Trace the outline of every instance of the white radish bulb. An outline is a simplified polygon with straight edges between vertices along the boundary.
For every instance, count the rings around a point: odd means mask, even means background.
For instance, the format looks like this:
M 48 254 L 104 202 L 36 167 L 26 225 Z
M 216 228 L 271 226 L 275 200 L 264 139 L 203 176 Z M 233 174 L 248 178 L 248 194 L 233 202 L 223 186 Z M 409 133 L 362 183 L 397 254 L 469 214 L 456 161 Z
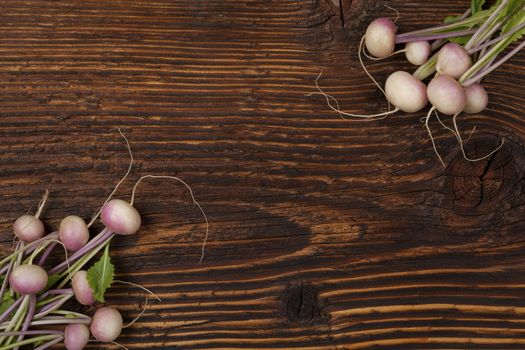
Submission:
M 65 327 L 64 336 L 64 345 L 67 350 L 80 350 L 84 349 L 87 344 L 89 340 L 90 334 L 89 328 L 84 324 L 76 324 L 69 324 Z
M 443 74 L 448 75 L 456 79 L 460 78 L 472 65 L 472 61 L 470 56 L 464 48 L 458 44 L 454 43 L 448 43 L 439 50 L 436 66 L 436 70 L 439 74 Z
M 95 302 L 94 293 L 93 289 L 90 286 L 87 279 L 87 271 L 81 270 L 74 274 L 71 282 L 73 291 L 76 299 L 80 304 L 85 305 L 91 305 Z
M 48 274 L 43 268 L 37 265 L 23 264 L 14 268 L 9 277 L 9 284 L 14 291 L 22 295 L 31 295 L 36 294 L 43 290 L 46 286 L 48 281 Z
M 365 44 L 366 48 L 370 54 L 378 58 L 383 58 L 393 53 L 395 48 L 395 41 L 397 28 L 390 18 L 382 17 L 370 22 L 365 34 Z
M 406 44 L 405 49 L 405 53 L 407 60 L 411 63 L 415 65 L 421 65 L 427 61 L 431 51 L 431 47 L 428 41 L 416 41 L 414 42 L 410 42 Z
M 126 235 L 130 235 L 137 232 L 141 224 L 141 218 L 139 213 L 132 205 L 125 201 L 118 199 L 113 199 L 104 206 L 101 213 L 101 219 L 106 227 L 117 234 Z
M 385 93 L 387 98 L 391 103 L 402 111 L 409 113 L 413 113 L 419 111 L 425 107 L 428 102 L 426 89 L 426 85 L 412 75 L 403 71 L 396 71 L 387 78 L 385 85 Z
M 453 78 L 447 75 L 437 75 L 428 85 L 427 90 L 428 98 L 431 104 L 440 112 L 444 114 L 454 115 L 462 111 L 466 104 L 466 95 L 462 86 Z
M 21 240 L 27 243 L 32 242 L 43 237 L 45 233 L 44 225 L 40 219 L 34 216 L 30 215 L 23 215 L 16 220 L 13 225 L 13 231 L 16 236 Z
M 95 339 L 105 342 L 111 342 L 115 340 L 120 334 L 122 329 L 122 325 L 123 321 L 120 312 L 114 308 L 110 307 L 104 307 L 97 309 L 93 317 L 92 322 L 90 327 L 91 333 Z
M 488 104 L 488 95 L 486 91 L 482 85 L 478 83 L 474 83 L 464 88 L 466 96 L 466 104 L 462 111 L 469 113 L 478 113 L 484 110 Z
M 87 226 L 84 220 L 77 216 L 72 215 L 65 218 L 61 221 L 59 229 L 59 236 L 60 240 L 64 245 L 67 250 L 71 252 L 76 252 L 81 248 L 88 242 L 89 238 L 89 231 Z

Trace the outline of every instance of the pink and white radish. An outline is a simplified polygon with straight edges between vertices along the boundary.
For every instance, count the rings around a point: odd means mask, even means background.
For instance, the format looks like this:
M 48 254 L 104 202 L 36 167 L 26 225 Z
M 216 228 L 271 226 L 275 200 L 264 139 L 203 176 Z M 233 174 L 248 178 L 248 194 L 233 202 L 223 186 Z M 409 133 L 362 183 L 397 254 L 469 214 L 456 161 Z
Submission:
M 95 301 L 94 292 L 92 288 L 91 288 L 87 279 L 87 271 L 81 270 L 75 273 L 72 278 L 71 283 L 72 287 L 75 297 L 80 304 L 85 305 L 92 305 Z
M 390 102 L 400 110 L 409 113 L 413 113 L 419 111 L 425 107 L 428 103 L 426 87 L 422 82 L 409 73 L 402 71 L 398 71 L 391 74 L 387 79 L 385 85 L 385 95 Z
M 59 231 L 58 231 L 60 240 L 63 244 L 66 249 L 71 252 L 76 252 L 81 248 L 88 242 L 89 238 L 89 231 L 87 225 L 83 219 L 75 215 L 71 215 L 63 219 L 60 224 Z
M 405 45 L 405 55 L 408 61 L 413 64 L 418 66 L 424 64 L 428 59 L 431 52 L 431 47 L 429 42 L 425 40 L 410 42 Z
M 466 96 L 466 104 L 462 111 L 472 114 L 481 112 L 487 107 L 488 103 L 488 95 L 486 90 L 480 83 L 474 83 L 464 88 Z
M 120 334 L 122 329 L 123 322 L 122 317 L 120 313 L 117 309 L 110 307 L 104 307 L 97 309 L 94 315 L 92 321 L 90 328 L 91 333 L 96 340 L 107 342 L 111 342 L 115 340 Z
M 9 277 L 9 284 L 14 291 L 22 295 L 30 295 L 38 293 L 46 287 L 48 280 L 48 274 L 43 268 L 37 265 L 27 264 L 22 264 L 13 269 Z
M 106 227 L 117 234 L 124 235 L 130 235 L 136 233 L 140 227 L 141 223 L 141 217 L 137 210 L 128 202 L 118 199 L 113 199 L 104 206 L 101 213 L 101 219 Z
M 89 341 L 90 335 L 90 331 L 87 325 L 79 323 L 68 324 L 65 328 L 64 335 L 64 345 L 67 350 L 83 350 Z
M 433 106 L 440 112 L 444 114 L 453 115 L 461 112 L 466 104 L 466 96 L 465 91 L 461 85 L 453 78 L 447 75 L 436 75 L 427 86 L 427 91 L 428 99 Z

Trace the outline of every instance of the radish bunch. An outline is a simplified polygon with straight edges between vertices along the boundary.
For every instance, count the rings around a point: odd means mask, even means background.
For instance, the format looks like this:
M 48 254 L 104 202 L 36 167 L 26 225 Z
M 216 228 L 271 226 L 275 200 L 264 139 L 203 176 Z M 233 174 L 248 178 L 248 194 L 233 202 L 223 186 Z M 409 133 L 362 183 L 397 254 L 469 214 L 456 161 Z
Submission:
M 490 8 L 485 8 L 485 0 L 472 0 L 470 8 L 461 16 L 447 17 L 444 24 L 433 27 L 400 34 L 394 22 L 386 17 L 378 18 L 370 23 L 361 41 L 359 52 L 359 58 L 365 71 L 383 93 L 390 104 L 395 107 L 385 112 L 369 115 L 354 114 L 340 111 L 338 102 L 334 97 L 323 92 L 316 80 L 316 85 L 320 94 L 326 98 L 328 105 L 342 116 L 373 119 L 390 115 L 400 111 L 411 113 L 422 111 L 430 102 L 431 106 L 425 120 L 425 124 L 439 159 L 445 165 L 436 149 L 429 126 L 429 119 L 434 112 L 441 123 L 456 136 L 466 159 L 471 160 L 465 154 L 461 137 L 456 119 L 460 113 L 479 113 L 486 108 L 489 100 L 487 92 L 481 83 L 482 79 L 501 65 L 524 47 L 525 42 L 522 38 L 525 33 L 525 0 L 497 0 Z M 385 80 L 384 90 L 366 70 L 361 56 L 362 52 L 369 58 L 375 60 L 383 59 L 399 53 L 404 53 L 409 62 L 419 67 L 412 73 L 401 71 L 394 72 Z M 447 127 L 439 118 L 439 113 L 453 116 L 453 128 Z M 511 51 L 505 54 L 505 49 L 515 42 L 519 42 Z M 405 45 L 396 52 L 396 45 Z M 496 151 L 476 160 L 485 158 Z
M 117 235 L 132 235 L 138 232 L 141 225 L 141 216 L 133 205 L 138 186 L 144 179 L 165 179 L 174 180 L 183 185 L 189 192 L 194 205 L 198 208 L 204 219 L 206 226 L 206 233 L 201 252 L 201 262 L 204 256 L 204 248 L 209 234 L 209 222 L 206 214 L 195 198 L 191 187 L 179 177 L 160 175 L 144 175 L 134 185 L 130 202 L 111 198 L 130 173 L 134 160 L 128 140 L 119 129 L 121 135 L 125 141 L 130 157 L 129 169 L 116 186 L 102 207 L 87 224 L 80 216 L 68 216 L 62 220 L 57 231 L 46 234 L 44 224 L 39 218 L 44 206 L 48 195 L 47 191 L 35 215 L 23 215 L 13 223 L 14 243 L 14 251 L 6 257 L 0 259 L 0 350 L 13 349 L 18 350 L 21 346 L 32 345 L 35 350 L 43 350 L 61 342 L 66 350 L 81 350 L 91 341 L 114 343 L 125 349 L 122 345 L 115 343 L 123 328 L 131 325 L 144 313 L 145 309 L 133 320 L 124 327 L 121 313 L 113 307 L 103 306 L 105 291 L 115 282 L 131 285 L 146 291 L 160 301 L 158 297 L 145 287 L 129 282 L 114 280 L 114 267 L 110 260 L 109 249 L 110 241 Z M 70 310 L 70 300 L 75 300 L 81 306 L 97 307 L 92 316 Z M 49 263 L 48 258 L 57 247 L 62 247 L 66 254 L 64 260 L 54 265 Z M 89 228 L 100 215 L 104 228 L 90 240 Z M 98 262 L 91 261 L 101 252 Z
M 106 306 L 98 307 L 92 316 L 85 315 L 63 307 L 68 300 L 75 299 L 80 305 L 93 305 L 98 302 L 103 304 L 105 291 L 113 283 L 114 269 L 109 256 L 109 244 L 114 235 L 131 235 L 137 232 L 141 223 L 141 218 L 138 212 L 130 203 L 117 199 L 108 201 L 103 207 L 100 214 L 104 229 L 90 240 L 88 224 L 79 216 L 68 216 L 61 221 L 58 231 L 47 234 L 38 214 L 21 216 L 13 223 L 13 231 L 16 238 L 12 254 L 0 260 L 1 285 L 0 294 L 0 349 L 16 349 L 25 345 L 32 345 L 36 349 L 42 350 L 61 342 L 67 350 L 82 350 L 91 339 L 104 342 L 114 342 L 121 332 L 123 325 L 122 316 L 117 309 Z M 47 263 L 48 258 L 57 246 L 62 246 L 69 252 L 65 260 L 53 266 Z M 92 260 L 100 251 L 104 251 L 99 260 L 86 270 Z
M 448 17 L 443 25 L 402 34 L 398 34 L 394 22 L 384 17 L 374 20 L 368 27 L 362 42 L 368 53 L 378 59 L 385 58 L 399 52 L 404 52 L 408 61 L 420 67 L 412 74 L 402 71 L 393 72 L 385 82 L 384 94 L 388 101 L 397 108 L 384 114 L 391 114 L 400 110 L 409 113 L 417 112 L 426 107 L 429 102 L 432 106 L 424 122 L 434 143 L 428 123 L 433 112 L 440 113 L 453 116 L 454 129 L 450 128 L 462 146 L 462 141 L 455 117 L 462 113 L 478 113 L 484 110 L 488 103 L 488 95 L 481 83 L 482 79 L 523 48 L 525 42 L 522 38 L 525 33 L 525 0 L 499 0 L 488 9 L 484 8 L 484 0 L 472 0 L 470 8 L 462 16 Z M 518 45 L 510 52 L 500 57 L 504 50 L 515 41 L 519 41 Z M 395 44 L 405 44 L 405 49 L 395 52 Z M 441 162 L 445 165 L 438 152 L 436 152 Z

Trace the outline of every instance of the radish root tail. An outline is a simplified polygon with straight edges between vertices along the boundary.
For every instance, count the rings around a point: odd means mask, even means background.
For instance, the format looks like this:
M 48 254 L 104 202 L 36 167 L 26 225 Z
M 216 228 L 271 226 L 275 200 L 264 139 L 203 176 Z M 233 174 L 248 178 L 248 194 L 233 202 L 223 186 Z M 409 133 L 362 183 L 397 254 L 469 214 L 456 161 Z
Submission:
M 141 318 L 143 314 L 147 311 L 148 306 L 148 302 L 149 298 L 147 296 L 144 303 L 144 306 L 139 314 L 131 321 L 127 324 L 121 327 L 124 329 L 129 327 L 133 325 L 137 320 Z
M 387 4 L 383 5 L 396 13 L 396 17 L 393 21 L 393 23 L 395 23 L 399 20 L 400 16 L 400 12 L 395 8 L 390 6 Z
M 429 126 L 429 121 L 432 114 L 435 110 L 435 107 L 432 107 L 429 111 L 424 121 L 425 122 L 425 126 L 428 132 L 431 141 L 433 146 L 434 151 L 444 168 L 446 168 L 446 165 L 437 149 L 435 141 L 431 130 Z
M 205 237 L 202 245 L 201 252 L 201 256 L 199 261 L 200 263 L 204 260 L 205 248 L 208 239 L 209 231 L 209 222 L 206 214 L 201 205 L 197 202 L 195 198 L 192 190 L 190 186 L 186 182 L 179 178 L 174 176 L 160 175 L 144 175 L 137 181 L 133 188 L 131 197 L 130 204 L 133 205 L 136 191 L 138 186 L 143 180 L 148 178 L 157 179 L 170 179 L 178 181 L 182 184 L 187 188 L 189 192 L 194 205 L 198 207 L 204 219 L 206 227 Z
M 95 214 L 87 225 L 88 228 L 91 227 L 96 220 L 100 214 L 103 208 L 116 192 L 121 184 L 123 183 L 128 176 L 131 171 L 134 161 L 134 159 L 129 142 L 127 138 L 122 132 L 120 128 L 118 128 L 118 131 L 125 141 L 127 149 L 129 154 L 130 160 L 128 168 L 126 173 L 125 174 L 117 184 L 113 190 L 103 204 Z
M 313 92 L 305 94 L 306 96 L 321 95 L 325 97 L 327 104 L 329 108 L 338 113 L 342 119 L 347 120 L 356 120 L 347 118 L 346 117 L 369 119 L 376 120 L 383 119 L 392 114 L 393 114 L 400 110 L 398 108 L 382 113 L 375 114 L 371 115 L 366 115 L 352 114 L 341 110 L 338 100 L 333 96 L 323 91 L 323 90 L 319 85 L 319 80 L 321 77 L 323 72 L 322 69 L 315 81 L 316 88 L 318 89 L 318 92 Z M 332 106 L 332 100 L 336 104 Z
M 491 156 L 495 153 L 504 145 L 505 140 L 504 138 L 496 148 L 486 155 L 478 158 L 470 158 L 468 157 L 464 148 L 464 142 L 459 129 L 457 122 L 457 117 L 459 113 L 452 117 L 454 128 L 451 128 L 444 123 L 441 119 L 436 111 L 435 113 L 438 121 L 444 128 L 452 133 L 456 138 L 460 147 L 460 149 L 465 160 L 472 162 L 483 160 Z M 476 128 L 475 126 L 471 131 L 467 140 L 468 141 L 470 139 Z
M 44 208 L 48 198 L 49 194 L 49 190 L 47 189 L 46 189 L 42 199 L 41 200 L 39 204 L 38 209 L 35 215 L 34 214 L 35 218 L 39 218 Z
M 130 285 L 138 288 L 146 292 L 152 296 L 157 300 L 160 302 L 162 302 L 161 298 L 157 296 L 157 295 L 147 288 L 141 285 L 126 281 L 120 280 L 114 280 L 115 283 L 125 284 L 126 285 Z

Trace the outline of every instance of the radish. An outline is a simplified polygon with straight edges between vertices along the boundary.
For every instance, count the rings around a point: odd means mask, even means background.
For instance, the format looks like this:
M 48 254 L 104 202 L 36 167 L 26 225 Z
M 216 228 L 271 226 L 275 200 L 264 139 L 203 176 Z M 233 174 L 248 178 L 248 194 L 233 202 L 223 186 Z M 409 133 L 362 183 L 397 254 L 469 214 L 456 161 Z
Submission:
M 71 282 L 73 291 L 76 299 L 80 304 L 85 305 L 91 305 L 95 302 L 94 293 L 93 289 L 90 286 L 87 279 L 87 271 L 81 270 L 74 274 Z
M 385 85 L 385 95 L 390 102 L 399 109 L 407 113 L 411 113 L 419 111 L 427 105 L 428 101 L 427 97 L 426 86 L 412 75 L 403 71 L 396 71 L 387 78 Z
M 141 218 L 139 213 L 132 205 L 125 201 L 118 199 L 113 199 L 104 206 L 101 213 L 101 219 L 105 226 L 117 234 L 124 235 L 130 235 L 137 232 L 141 224 Z
M 90 335 L 89 327 L 83 324 L 75 323 L 77 324 L 70 324 L 65 327 L 64 336 L 64 345 L 67 350 L 82 350 L 87 345 Z
M 427 61 L 429 56 L 431 52 L 431 47 L 428 41 L 424 40 L 418 41 L 410 42 L 405 45 L 405 53 L 407 60 L 411 63 L 415 65 L 421 65 Z
M 88 242 L 89 238 L 89 231 L 87 225 L 83 219 L 77 216 L 72 215 L 63 219 L 60 224 L 59 230 L 59 234 L 60 240 L 63 244 L 66 249 L 71 252 L 76 252 L 81 248 Z
M 474 83 L 464 88 L 466 96 L 466 104 L 462 111 L 469 113 L 478 113 L 484 110 L 488 103 L 488 95 L 486 91 L 482 85 L 478 83 Z
M 42 222 L 38 217 L 30 215 L 23 215 L 16 220 L 13 225 L 13 230 L 15 235 L 21 240 L 27 243 L 32 242 L 44 236 L 45 232 L 44 224 Z
M 365 34 L 365 45 L 367 50 L 374 56 L 380 58 L 386 57 L 394 52 L 396 33 L 397 29 L 393 21 L 385 17 L 381 17 L 370 23 Z
M 108 342 L 112 342 L 120 335 L 122 328 L 123 321 L 120 312 L 114 308 L 110 307 L 103 307 L 96 310 L 90 328 L 92 334 L 94 338 L 100 341 Z
M 37 265 L 23 264 L 13 269 L 9 277 L 9 282 L 14 291 L 22 295 L 30 295 L 38 293 L 43 290 L 46 286 L 48 281 L 48 276 L 46 271 L 41 267 Z
M 462 111 L 466 104 L 466 95 L 462 86 L 453 78 L 447 75 L 438 75 L 428 84 L 427 91 L 428 99 L 433 106 L 440 112 L 446 114 L 453 115 Z
M 460 78 L 472 65 L 472 60 L 466 49 L 458 44 L 454 43 L 448 43 L 442 47 L 438 54 L 436 66 L 436 71 L 441 74 L 445 74 L 450 76 L 456 79 Z

